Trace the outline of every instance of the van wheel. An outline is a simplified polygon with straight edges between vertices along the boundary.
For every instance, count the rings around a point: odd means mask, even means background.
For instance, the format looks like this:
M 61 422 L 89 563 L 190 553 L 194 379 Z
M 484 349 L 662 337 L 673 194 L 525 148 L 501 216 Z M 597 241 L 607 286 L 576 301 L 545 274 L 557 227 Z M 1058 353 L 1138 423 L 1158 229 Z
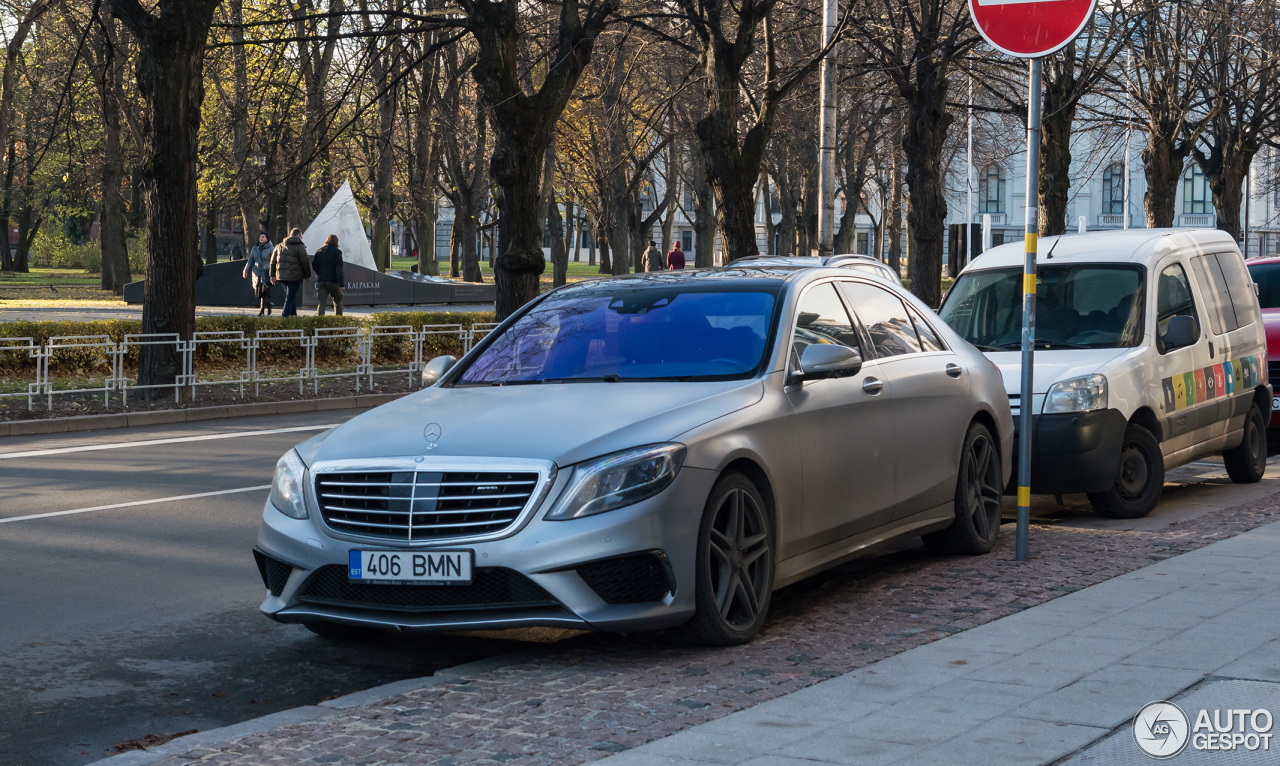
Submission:
M 1153 510 L 1162 493 L 1165 473 L 1163 458 L 1159 444 L 1151 432 L 1139 425 L 1130 423 L 1126 428 L 1120 451 L 1120 458 L 1115 480 L 1111 489 L 1106 492 L 1088 494 L 1088 498 L 1096 513 L 1107 517 L 1121 519 L 1134 519 L 1144 517 Z
M 1234 483 L 1256 483 L 1262 479 L 1266 468 L 1266 423 L 1259 407 L 1255 402 L 1251 407 L 1245 422 L 1242 442 L 1235 449 L 1225 450 L 1222 454 L 1227 473 Z
M 696 612 L 688 622 L 668 631 L 668 636 L 676 643 L 705 646 L 728 646 L 748 643 L 757 635 L 763 625 L 770 602 L 774 579 L 774 535 L 764 501 L 754 484 L 741 473 L 727 472 L 714 486 L 705 508 L 697 542 L 695 594 Z
M 969 428 L 960 460 L 954 504 L 956 516 L 952 524 L 943 530 L 923 535 L 924 544 L 932 553 L 947 554 L 986 554 L 994 546 L 999 530 L 1002 512 L 1002 474 L 999 449 L 987 428 L 979 423 L 973 423 Z

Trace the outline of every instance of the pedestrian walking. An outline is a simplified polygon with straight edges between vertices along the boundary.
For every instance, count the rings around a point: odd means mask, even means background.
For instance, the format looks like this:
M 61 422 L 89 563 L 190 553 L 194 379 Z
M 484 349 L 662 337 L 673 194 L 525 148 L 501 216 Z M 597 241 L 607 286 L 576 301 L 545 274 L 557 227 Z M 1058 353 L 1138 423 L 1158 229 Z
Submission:
M 686 257 L 681 248 L 681 244 L 678 240 L 673 243 L 673 249 L 666 255 L 667 267 L 672 270 L 683 270 L 686 265 Z
M 644 261 L 645 271 L 652 272 L 665 270 L 665 261 L 654 240 L 649 240 L 649 246 L 644 255 Z
M 270 315 L 273 307 L 270 301 L 271 274 L 270 261 L 274 247 L 266 233 L 260 233 L 257 244 L 251 249 L 242 274 L 243 278 L 251 278 L 255 295 L 259 302 L 260 307 L 259 316 Z
M 245 256 L 244 251 L 239 242 L 238 241 L 233 244 L 230 255 L 230 260 L 235 261 L 244 260 Z
M 339 241 L 337 235 L 331 233 L 326 239 L 323 246 L 314 255 L 312 263 L 315 272 L 318 303 L 318 316 L 325 316 L 327 297 L 332 299 L 335 315 L 343 316 L 343 290 L 345 286 L 342 252 L 338 247 Z
M 311 277 L 312 272 L 305 246 L 302 241 L 300 228 L 293 228 L 285 241 L 277 245 L 271 256 L 271 277 L 273 282 L 279 282 L 285 286 L 286 296 L 281 316 L 288 317 L 297 315 L 297 299 L 303 281 Z

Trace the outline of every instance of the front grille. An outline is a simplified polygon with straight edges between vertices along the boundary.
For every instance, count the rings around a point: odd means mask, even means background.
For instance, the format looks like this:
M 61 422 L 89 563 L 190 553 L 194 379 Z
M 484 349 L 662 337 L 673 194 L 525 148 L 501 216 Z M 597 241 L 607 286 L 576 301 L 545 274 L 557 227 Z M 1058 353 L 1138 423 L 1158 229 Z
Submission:
M 1268 379 L 1274 386 L 1280 379 L 1280 361 L 1268 361 Z
M 253 553 L 265 586 L 273 596 L 277 597 L 281 595 L 293 568 L 288 564 L 265 555 L 256 550 Z
M 400 541 L 427 541 L 444 538 L 477 536 L 501 531 L 513 524 L 529 501 L 537 486 L 539 474 L 535 472 L 406 472 L 377 472 L 325 473 L 317 475 L 316 490 L 323 519 L 333 530 L 369 538 Z
M 414 612 L 433 612 L 558 606 L 558 602 L 544 589 L 520 573 L 505 568 L 485 567 L 475 569 L 472 584 L 443 586 L 354 583 L 349 580 L 347 567 L 339 565 L 329 565 L 319 568 L 302 588 L 299 602 Z
M 1013 414 L 1018 415 L 1020 408 L 1020 395 L 1011 394 L 1008 395 L 1009 401 L 1009 405 Z
M 594 562 L 577 567 L 578 575 L 608 604 L 634 604 L 663 600 L 672 589 L 666 568 L 655 554 L 637 554 Z

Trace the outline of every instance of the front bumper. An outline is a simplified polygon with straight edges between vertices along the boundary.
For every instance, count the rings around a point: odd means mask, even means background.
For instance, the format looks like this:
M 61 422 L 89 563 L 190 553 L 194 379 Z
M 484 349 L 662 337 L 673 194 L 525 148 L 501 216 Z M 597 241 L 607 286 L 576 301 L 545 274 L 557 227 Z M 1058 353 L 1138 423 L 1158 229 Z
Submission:
M 1034 438 L 1032 446 L 1031 491 L 1037 494 L 1058 494 L 1104 492 L 1114 484 L 1127 419 L 1118 410 L 1108 409 L 1088 412 L 1033 415 Z M 1020 419 L 1015 416 L 1014 471 L 1010 484 L 1016 490 Z
M 477 542 L 442 542 L 433 548 L 474 550 L 476 574 L 473 586 L 440 586 L 348 584 L 345 575 L 350 550 L 405 550 L 400 546 L 377 540 L 358 542 L 330 536 L 311 505 L 311 518 L 299 520 L 285 516 L 266 502 L 255 552 L 269 593 L 259 608 L 268 618 L 285 623 L 323 621 L 392 629 L 435 631 L 545 626 L 626 632 L 659 629 L 683 623 L 694 613 L 695 542 L 704 506 L 717 473 L 685 466 L 670 487 L 657 496 L 628 507 L 568 522 L 542 519 L 564 487 L 559 480 L 522 528 L 509 536 Z M 669 588 L 651 587 L 660 578 Z

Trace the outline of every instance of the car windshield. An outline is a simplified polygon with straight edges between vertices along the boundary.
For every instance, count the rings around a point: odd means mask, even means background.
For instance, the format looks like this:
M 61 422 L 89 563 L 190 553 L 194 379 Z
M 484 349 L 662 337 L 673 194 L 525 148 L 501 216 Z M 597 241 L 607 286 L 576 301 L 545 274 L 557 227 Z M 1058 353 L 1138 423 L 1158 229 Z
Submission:
M 549 296 L 495 338 L 459 378 L 458 385 L 484 385 L 544 382 L 719 379 L 750 376 L 760 364 L 772 324 L 776 298 L 772 292 L 662 286 L 629 286 L 623 281 L 611 289 L 572 290 Z
M 1247 266 L 1251 276 L 1258 287 L 1259 304 L 1262 309 L 1280 308 L 1280 263 L 1266 263 Z
M 1108 348 L 1137 346 L 1142 338 L 1143 270 L 1135 266 L 1085 264 L 1066 266 L 1041 266 L 1037 271 L 1035 345 L 1046 348 Z M 942 319 L 964 338 L 983 350 L 1012 350 L 1021 344 L 1023 270 L 1017 268 L 979 271 L 962 274 L 950 291 L 939 313 Z

